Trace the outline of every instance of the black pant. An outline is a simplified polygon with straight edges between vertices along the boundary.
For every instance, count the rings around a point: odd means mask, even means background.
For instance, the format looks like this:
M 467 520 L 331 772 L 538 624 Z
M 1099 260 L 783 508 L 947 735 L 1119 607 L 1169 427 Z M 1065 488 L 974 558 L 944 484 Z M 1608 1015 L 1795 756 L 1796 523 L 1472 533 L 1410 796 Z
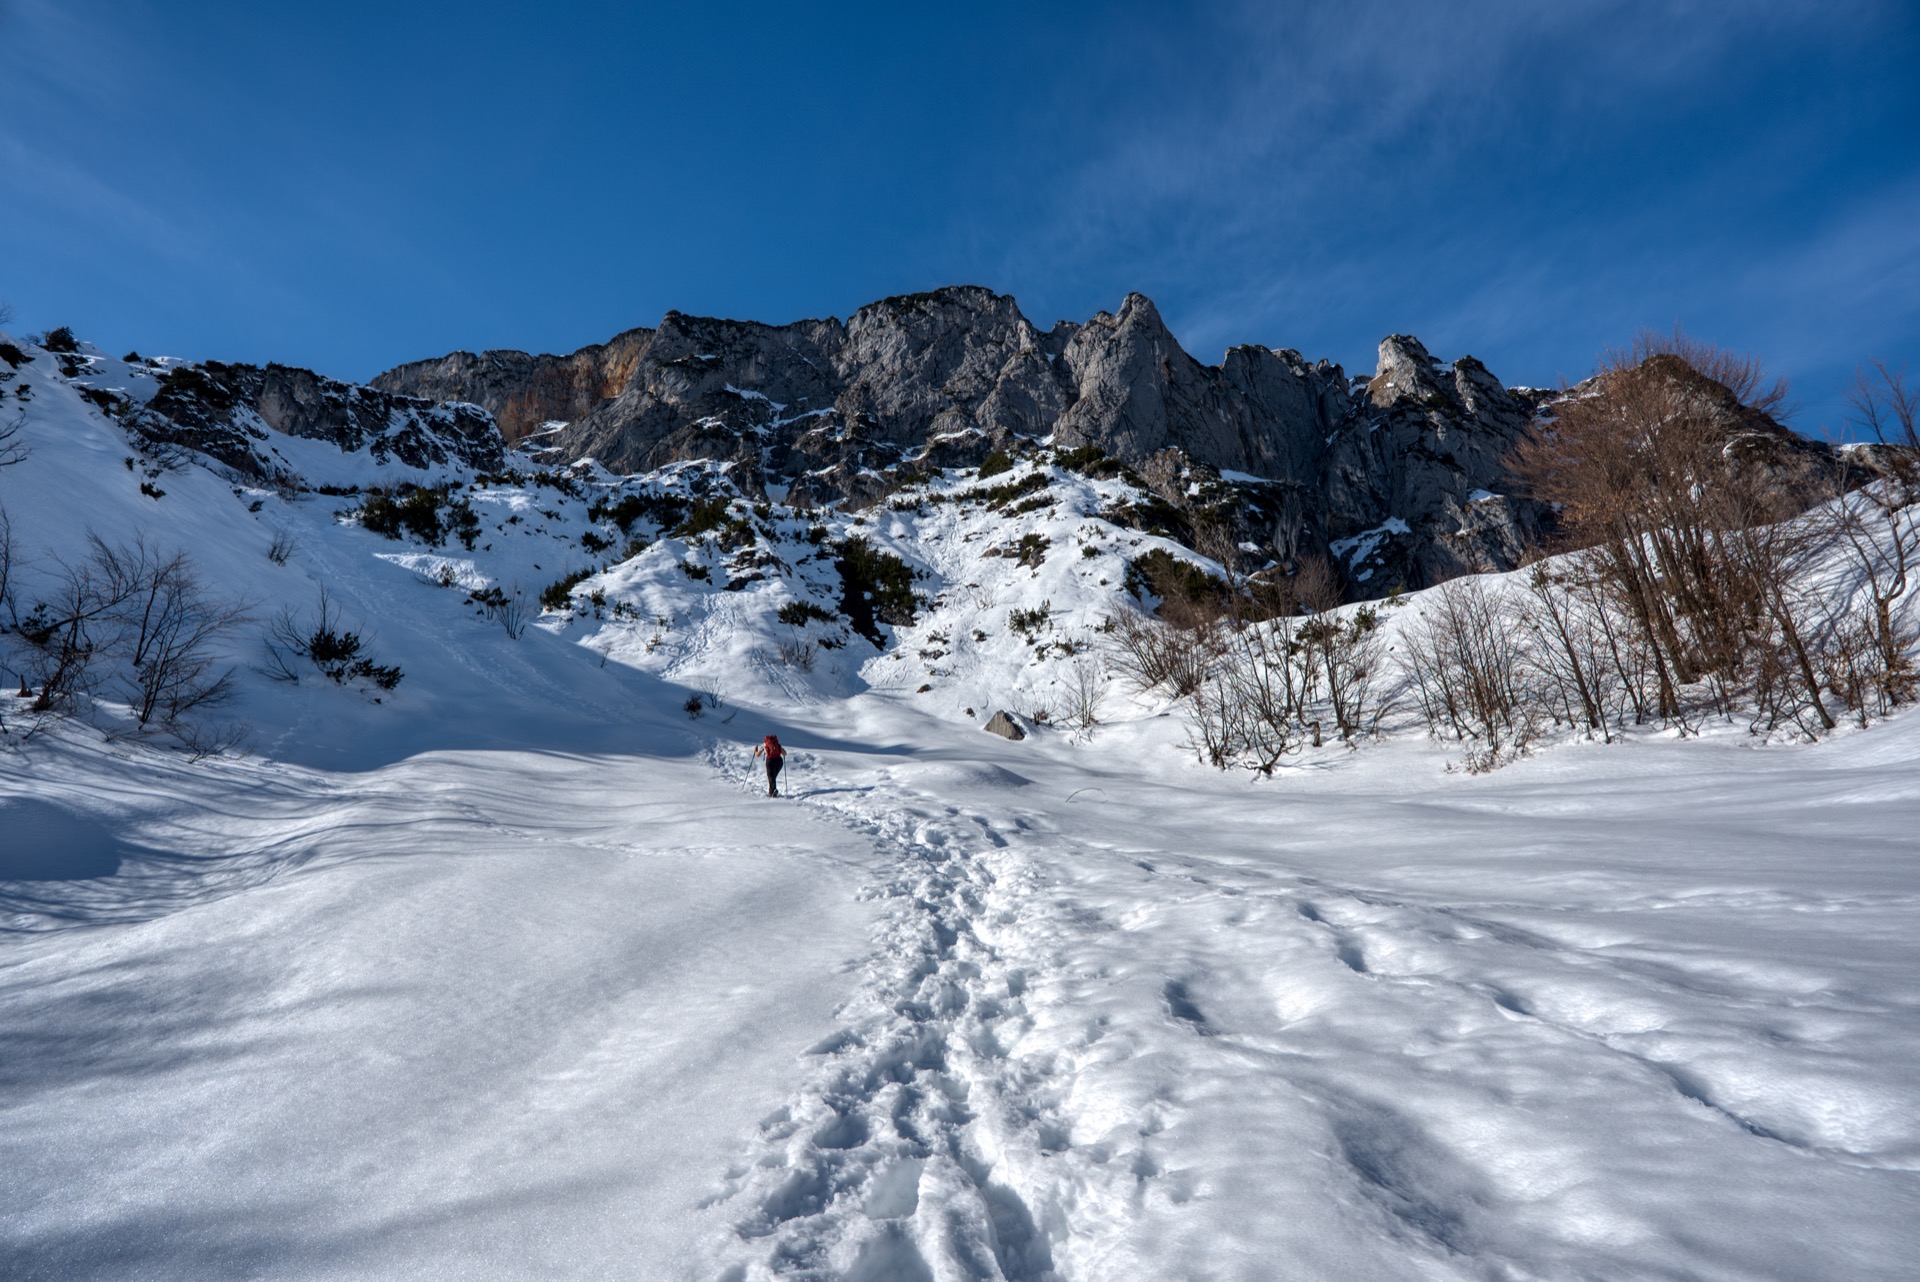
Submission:
M 784 764 L 784 757 L 769 756 L 766 761 L 769 796 L 777 796 L 776 780 Z

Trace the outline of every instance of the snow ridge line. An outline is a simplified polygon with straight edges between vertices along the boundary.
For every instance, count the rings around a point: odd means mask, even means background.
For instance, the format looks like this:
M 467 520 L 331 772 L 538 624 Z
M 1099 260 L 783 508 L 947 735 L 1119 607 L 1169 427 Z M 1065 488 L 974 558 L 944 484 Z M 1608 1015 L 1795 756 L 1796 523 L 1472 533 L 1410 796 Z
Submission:
M 1038 877 L 984 817 L 891 797 L 878 807 L 872 788 L 842 787 L 812 801 L 896 856 L 892 872 L 868 893 L 892 901 L 856 995 L 841 1009 L 841 1028 L 809 1049 L 805 1080 L 788 1103 L 763 1119 L 744 1159 L 732 1166 L 702 1206 L 726 1205 L 734 1215 L 732 1240 L 721 1245 L 713 1269 L 722 1282 L 934 1279 L 962 1282 L 1057 1282 L 1052 1247 L 1064 1234 L 1064 1212 L 1018 1174 L 1046 1155 L 1046 1137 L 1066 1130 L 1042 1101 L 1021 1087 L 1035 1076 L 1031 1067 L 1008 1063 L 1006 1047 L 1027 1023 L 1028 976 L 994 942 L 1019 931 L 1019 895 Z M 745 752 L 715 744 L 707 752 L 712 766 L 747 789 L 758 785 Z

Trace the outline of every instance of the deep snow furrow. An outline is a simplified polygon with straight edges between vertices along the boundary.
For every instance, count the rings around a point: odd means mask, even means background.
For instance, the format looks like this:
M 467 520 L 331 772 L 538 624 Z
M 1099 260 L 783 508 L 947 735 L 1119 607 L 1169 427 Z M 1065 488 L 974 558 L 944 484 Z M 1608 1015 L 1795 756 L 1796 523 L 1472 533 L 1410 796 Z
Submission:
M 1048 1282 L 1057 1276 L 1043 1217 L 999 1171 L 1010 1142 L 1035 1153 L 1064 1128 L 1028 1097 L 1009 1098 L 1007 1084 L 1021 1075 L 1001 1062 L 1024 1016 L 1028 974 L 1008 964 L 993 939 L 1017 928 L 1018 908 L 1000 886 L 1020 861 L 989 822 L 947 806 L 931 808 L 853 788 L 810 789 L 814 805 L 868 836 L 888 861 L 888 872 L 870 892 L 893 902 L 857 992 L 841 1011 L 841 1027 L 808 1050 L 804 1081 L 789 1102 L 764 1119 L 744 1161 L 731 1168 L 705 1205 L 723 1204 L 733 1218 L 735 1240 L 721 1249 L 715 1272 L 725 1279 L 952 1279 L 956 1282 Z M 709 759 L 729 776 L 750 775 L 739 754 L 715 748 Z

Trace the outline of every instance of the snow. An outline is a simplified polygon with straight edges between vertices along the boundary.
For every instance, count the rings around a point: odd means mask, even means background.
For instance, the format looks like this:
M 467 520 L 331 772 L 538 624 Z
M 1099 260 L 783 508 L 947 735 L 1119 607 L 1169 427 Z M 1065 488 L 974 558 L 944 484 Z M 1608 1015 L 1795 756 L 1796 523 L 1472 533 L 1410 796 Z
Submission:
M 1410 528 L 1402 517 L 1389 517 L 1380 524 L 1349 537 L 1332 541 L 1328 546 L 1334 557 L 1346 561 L 1358 582 L 1366 582 L 1373 576 L 1373 567 L 1362 568 L 1375 554 L 1383 542 L 1391 536 L 1410 534 Z
M 994 510 L 965 494 L 1025 477 L 946 477 L 863 516 L 732 509 L 758 532 L 737 554 L 639 522 L 643 553 L 586 552 L 593 468 L 580 497 L 534 481 L 470 491 L 483 530 L 474 549 L 389 541 L 335 516 L 355 499 L 256 492 L 194 465 L 163 473 L 150 500 L 120 433 L 37 360 L 28 458 L 0 481 L 33 590 L 94 531 L 187 546 L 207 579 L 271 611 L 307 607 L 322 583 L 407 678 L 388 695 L 264 678 L 253 638 L 235 643 L 249 751 L 208 760 L 70 723 L 0 752 L 0 1277 L 1096 1279 L 1898 1278 L 1920 1249 L 1920 867 L 1913 858 L 1920 720 L 1908 715 L 1813 746 L 1758 746 L 1739 733 L 1557 745 L 1485 777 L 1452 771 L 1447 747 L 1410 736 L 1300 754 L 1266 781 L 1201 768 L 1168 707 L 1114 683 L 1097 726 L 1056 730 L 1032 720 L 1101 646 L 1128 559 L 1163 543 L 1099 516 L 1121 484 L 1051 472 L 1043 506 Z M 780 602 L 835 603 L 838 577 L 806 532 L 857 530 L 919 570 L 928 608 L 878 650 L 840 625 L 774 623 Z M 589 565 L 575 604 L 513 638 L 465 604 L 463 588 L 545 585 Z M 749 748 L 770 730 L 792 751 L 784 799 L 768 801 Z M 617 491 L 691 494 L 724 478 L 687 464 Z M 774 657 L 795 634 L 835 643 L 807 670 Z M 1035 731 L 1014 744 L 979 729 L 1002 706 Z M 995 554 L 1031 534 L 1049 540 L 1038 565 Z M 285 566 L 265 555 L 280 530 L 298 544 Z M 695 720 L 682 707 L 699 691 L 723 697 Z M 1047 607 L 1031 639 L 1008 617 Z

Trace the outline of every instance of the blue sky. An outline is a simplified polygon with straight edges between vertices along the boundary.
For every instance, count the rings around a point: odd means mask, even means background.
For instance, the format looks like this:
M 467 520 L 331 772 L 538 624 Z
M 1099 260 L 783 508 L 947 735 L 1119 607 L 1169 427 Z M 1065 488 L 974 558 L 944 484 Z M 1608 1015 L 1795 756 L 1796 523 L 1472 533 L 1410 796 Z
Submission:
M 25 330 L 67 324 L 106 347 L 235 360 L 279 360 L 350 378 L 459 347 L 570 350 L 674 310 L 776 321 L 841 314 L 883 295 L 970 281 L 1015 294 L 1037 325 L 1113 308 L 1133 288 L 1151 295 L 1188 350 L 1210 362 L 1235 342 L 1291 347 L 1366 372 L 1382 334 L 1412 331 L 1444 358 L 1472 352 L 1510 383 L 1576 378 L 1642 327 L 1672 327 L 1759 355 L 1794 381 L 1802 431 L 1840 423 L 1842 387 L 1862 360 L 1920 363 L 1920 7 L 1910 3 L 1550 3 L 780 5 L 235 3 L 0 0 L 0 292 Z

